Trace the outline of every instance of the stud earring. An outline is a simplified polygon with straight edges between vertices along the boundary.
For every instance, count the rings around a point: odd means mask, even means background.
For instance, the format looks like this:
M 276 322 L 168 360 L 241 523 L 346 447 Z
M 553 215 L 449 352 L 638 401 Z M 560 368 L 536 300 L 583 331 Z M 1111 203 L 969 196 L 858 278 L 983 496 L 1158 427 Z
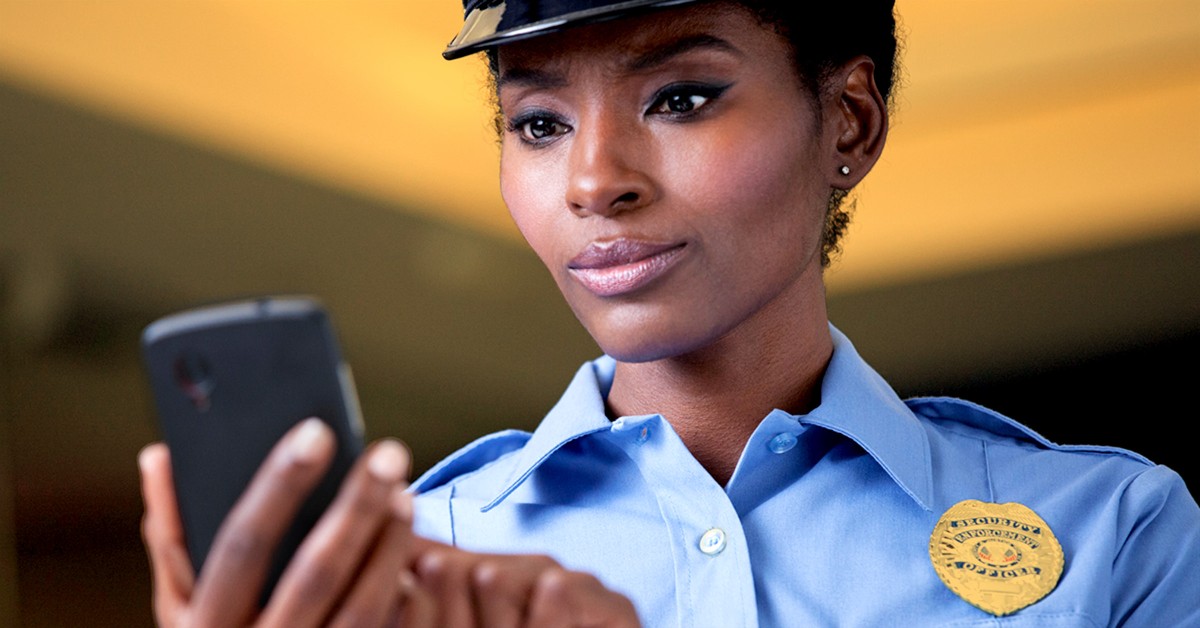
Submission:
M 843 175 L 849 175 L 851 171 L 850 167 L 846 165 L 842 165 L 840 169 L 840 173 Z

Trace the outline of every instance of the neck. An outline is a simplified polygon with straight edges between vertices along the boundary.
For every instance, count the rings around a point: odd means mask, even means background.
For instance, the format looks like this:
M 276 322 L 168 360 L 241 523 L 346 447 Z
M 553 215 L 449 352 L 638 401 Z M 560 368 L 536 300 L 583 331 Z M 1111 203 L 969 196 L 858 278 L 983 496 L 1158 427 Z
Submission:
M 667 419 L 693 455 L 722 487 L 730 479 L 747 440 L 764 417 L 775 408 L 798 414 L 809 412 L 820 403 L 820 382 L 833 350 L 823 298 L 808 307 L 790 308 L 786 303 L 776 304 L 783 310 L 775 320 L 750 321 L 706 348 L 683 355 L 644 363 L 618 362 L 608 401 L 608 409 L 613 416 L 658 413 Z

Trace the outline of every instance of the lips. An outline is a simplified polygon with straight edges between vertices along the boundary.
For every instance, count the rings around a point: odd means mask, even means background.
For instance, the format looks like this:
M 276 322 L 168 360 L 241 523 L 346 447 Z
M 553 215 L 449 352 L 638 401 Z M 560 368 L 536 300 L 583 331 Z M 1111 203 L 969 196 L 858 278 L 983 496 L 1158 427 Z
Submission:
M 568 272 L 588 290 L 597 296 L 610 297 L 631 293 L 645 286 L 664 274 L 680 259 L 686 243 L 678 242 L 664 243 L 622 238 L 616 240 L 591 243 L 578 255 L 568 263 Z

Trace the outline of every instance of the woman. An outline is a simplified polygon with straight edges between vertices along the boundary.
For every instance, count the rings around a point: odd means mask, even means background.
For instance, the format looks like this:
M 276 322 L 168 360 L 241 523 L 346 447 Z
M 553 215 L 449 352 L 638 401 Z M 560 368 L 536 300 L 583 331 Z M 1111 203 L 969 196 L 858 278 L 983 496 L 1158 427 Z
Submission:
M 606 357 L 583 366 L 562 399 L 533 434 L 505 432 L 481 439 L 441 463 L 403 492 L 406 458 L 397 443 L 379 443 L 366 455 L 290 567 L 258 620 L 266 624 L 378 624 L 398 615 L 406 625 L 749 625 L 1200 625 L 1200 510 L 1176 474 L 1125 451 L 1056 446 L 1009 419 L 957 399 L 900 400 L 827 321 L 822 273 L 848 220 L 839 201 L 874 165 L 884 145 L 895 42 L 891 3 L 864 1 L 816 9 L 780 2 L 470 2 L 465 27 L 446 53 L 451 58 L 486 49 L 494 73 L 502 123 L 501 190 L 514 220 Z M 305 423 L 284 439 L 229 519 L 198 583 L 192 583 L 174 510 L 166 451 L 154 445 L 141 456 L 147 507 L 145 534 L 155 571 L 157 617 L 161 623 L 249 623 L 271 543 L 327 460 L 331 443 L 319 423 Z

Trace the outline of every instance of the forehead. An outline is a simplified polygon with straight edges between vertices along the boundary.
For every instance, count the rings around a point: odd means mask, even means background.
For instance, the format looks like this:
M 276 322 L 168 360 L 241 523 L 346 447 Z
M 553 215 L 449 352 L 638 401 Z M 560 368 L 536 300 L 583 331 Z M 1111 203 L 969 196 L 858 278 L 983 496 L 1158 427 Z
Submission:
M 761 54 L 784 43 L 781 37 L 764 26 L 746 9 L 733 3 L 717 2 L 661 10 L 577 27 L 498 47 L 497 56 L 501 77 L 515 69 L 548 72 L 566 71 L 572 64 L 584 61 L 597 66 L 629 67 L 636 66 L 635 60 L 651 58 L 655 53 L 678 43 L 708 43 L 694 48 L 722 50 L 727 53 L 747 56 Z

